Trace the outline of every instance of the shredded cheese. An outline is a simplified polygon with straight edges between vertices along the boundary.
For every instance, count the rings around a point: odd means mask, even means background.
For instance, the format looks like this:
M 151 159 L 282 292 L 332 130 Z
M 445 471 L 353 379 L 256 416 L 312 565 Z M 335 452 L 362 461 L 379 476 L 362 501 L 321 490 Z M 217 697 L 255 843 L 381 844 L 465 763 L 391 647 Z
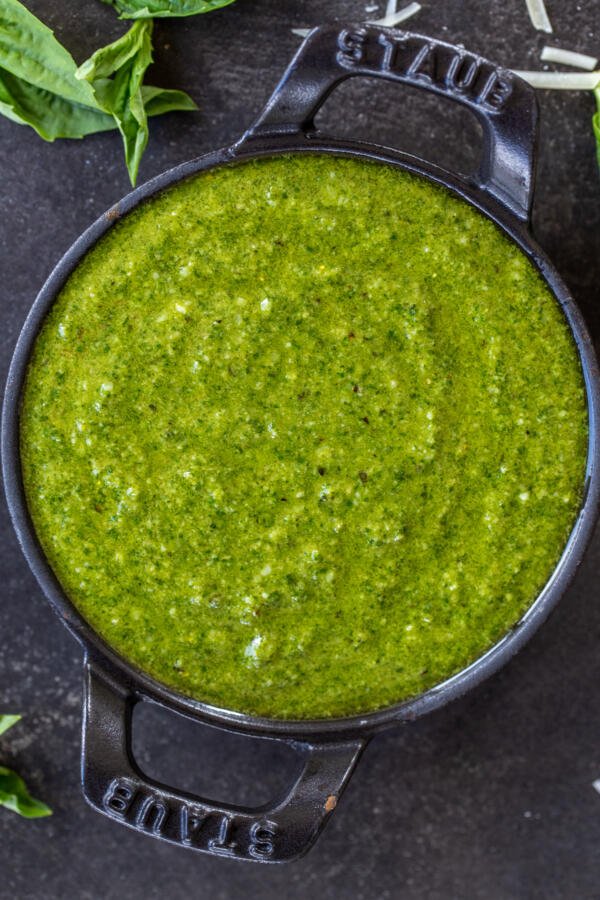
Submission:
M 389 0 L 387 7 L 385 17 L 375 20 L 368 19 L 366 23 L 377 25 L 384 27 L 394 27 L 419 12 L 422 8 L 421 4 L 417 2 L 413 2 L 409 4 L 401 10 L 396 11 L 396 0 Z M 299 28 L 297 29 L 292 29 L 292 33 L 303 38 L 309 34 L 311 29 L 305 28 Z
M 388 10 L 383 18 L 376 20 L 370 21 L 370 23 L 384 27 L 394 27 L 409 18 L 413 16 L 421 10 L 421 4 L 417 2 L 413 2 L 397 12 L 390 12 L 390 6 L 395 4 L 388 4 Z
M 598 59 L 589 55 L 567 50 L 557 47 L 545 46 L 541 53 L 541 60 L 545 62 L 552 62 L 560 64 L 568 65 L 590 71 L 594 70 L 598 63 Z
M 522 78 L 534 87 L 542 89 L 577 90 L 593 90 L 600 85 L 600 69 L 593 72 L 553 72 L 533 71 L 513 70 L 514 74 Z
M 526 0 L 527 9 L 533 26 L 538 30 L 549 33 L 553 33 L 553 29 L 544 4 L 544 0 Z

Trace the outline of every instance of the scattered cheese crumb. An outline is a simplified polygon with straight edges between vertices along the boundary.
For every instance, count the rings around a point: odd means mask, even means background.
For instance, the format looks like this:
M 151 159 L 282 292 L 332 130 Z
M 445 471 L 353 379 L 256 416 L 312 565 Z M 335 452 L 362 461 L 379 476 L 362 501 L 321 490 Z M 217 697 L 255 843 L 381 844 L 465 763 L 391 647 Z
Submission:
M 257 652 L 263 640 L 263 635 L 257 634 L 252 640 L 245 648 L 244 653 L 245 657 L 252 661 L 257 661 Z

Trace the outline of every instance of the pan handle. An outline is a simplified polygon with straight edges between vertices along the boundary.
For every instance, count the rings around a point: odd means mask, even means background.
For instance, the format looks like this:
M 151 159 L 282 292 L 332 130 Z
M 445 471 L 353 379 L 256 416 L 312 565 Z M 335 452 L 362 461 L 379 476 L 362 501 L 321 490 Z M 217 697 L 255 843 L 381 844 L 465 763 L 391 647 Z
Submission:
M 285 797 L 273 803 L 254 809 L 222 804 L 175 790 L 147 778 L 138 767 L 132 753 L 132 711 L 139 698 L 116 683 L 102 670 L 88 659 L 86 665 L 82 760 L 82 784 L 87 803 L 102 813 L 138 831 L 193 849 L 215 855 L 252 861 L 278 863 L 295 859 L 308 850 L 332 813 L 366 743 L 360 739 L 318 743 L 284 738 L 284 742 L 293 747 L 302 761 L 301 771 Z
M 508 70 L 463 49 L 423 35 L 370 25 L 356 25 L 316 27 L 305 39 L 259 117 L 242 138 L 240 144 L 296 136 L 309 139 L 318 136 L 314 124 L 316 114 L 335 86 L 351 76 L 371 76 L 408 84 L 449 98 L 470 108 L 483 127 L 484 143 L 482 161 L 474 179 L 477 186 L 488 192 L 522 220 L 529 219 L 532 199 L 534 171 L 534 153 L 537 131 L 538 108 L 534 89 Z

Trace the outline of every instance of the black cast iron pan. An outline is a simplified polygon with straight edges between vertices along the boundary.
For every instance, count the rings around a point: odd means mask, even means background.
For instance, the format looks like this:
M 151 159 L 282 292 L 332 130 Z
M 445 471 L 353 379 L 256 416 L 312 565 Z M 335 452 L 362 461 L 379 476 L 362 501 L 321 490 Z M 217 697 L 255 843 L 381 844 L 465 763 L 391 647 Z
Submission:
M 237 143 L 175 168 L 129 194 L 84 233 L 61 260 L 38 295 L 19 338 L 8 376 L 2 423 L 2 457 L 7 498 L 15 529 L 27 560 L 54 609 L 84 646 L 86 681 L 82 759 L 82 784 L 87 801 L 99 811 L 137 830 L 171 842 L 216 855 L 267 862 L 281 862 L 297 858 L 309 848 L 335 807 L 367 740 L 378 730 L 411 720 L 437 708 L 470 689 L 499 668 L 528 640 L 557 602 L 577 568 L 593 527 L 599 502 L 600 406 L 599 373 L 591 342 L 580 313 L 560 277 L 530 236 L 529 219 L 532 195 L 537 108 L 533 90 L 513 74 L 466 50 L 417 34 L 362 25 L 317 28 L 306 38 L 258 120 Z M 534 263 L 554 294 L 569 325 L 578 350 L 586 386 L 590 428 L 585 492 L 581 509 L 562 556 L 543 590 L 517 625 L 489 651 L 460 673 L 412 700 L 362 716 L 314 721 L 289 721 L 258 718 L 204 704 L 174 692 L 122 659 L 92 630 L 64 594 L 40 548 L 26 507 L 21 474 L 19 446 L 20 397 L 30 353 L 44 318 L 73 269 L 116 221 L 148 198 L 195 173 L 255 157 L 286 153 L 322 153 L 371 159 L 410 171 L 443 185 L 498 224 Z M 286 796 L 258 809 L 241 808 L 186 794 L 150 780 L 141 772 L 133 757 L 131 739 L 133 706 L 141 700 L 156 702 L 209 725 L 286 742 L 296 750 L 303 766 Z M 422 88 L 463 104 L 475 114 L 483 129 L 484 144 L 481 167 L 473 178 L 450 173 L 422 160 L 388 148 L 326 137 L 314 128 L 314 116 L 332 90 L 346 78 L 359 75 L 377 77 Z

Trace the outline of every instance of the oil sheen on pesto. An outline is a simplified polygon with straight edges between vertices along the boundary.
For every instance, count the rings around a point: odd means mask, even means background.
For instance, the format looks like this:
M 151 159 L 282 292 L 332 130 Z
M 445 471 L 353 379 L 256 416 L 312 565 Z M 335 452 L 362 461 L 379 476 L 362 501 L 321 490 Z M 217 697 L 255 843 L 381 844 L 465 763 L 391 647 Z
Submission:
M 24 392 L 21 440 L 26 496 L 40 540 L 65 591 L 93 627 L 122 655 L 173 689 L 219 706 L 275 717 L 325 717 L 373 710 L 415 695 L 469 664 L 503 635 L 534 600 L 558 560 L 580 506 L 587 448 L 587 415 L 582 375 L 572 338 L 557 304 L 528 260 L 490 221 L 442 188 L 384 165 L 322 156 L 298 156 L 251 162 L 202 174 L 165 192 L 118 223 L 85 258 L 63 288 L 37 340 Z

